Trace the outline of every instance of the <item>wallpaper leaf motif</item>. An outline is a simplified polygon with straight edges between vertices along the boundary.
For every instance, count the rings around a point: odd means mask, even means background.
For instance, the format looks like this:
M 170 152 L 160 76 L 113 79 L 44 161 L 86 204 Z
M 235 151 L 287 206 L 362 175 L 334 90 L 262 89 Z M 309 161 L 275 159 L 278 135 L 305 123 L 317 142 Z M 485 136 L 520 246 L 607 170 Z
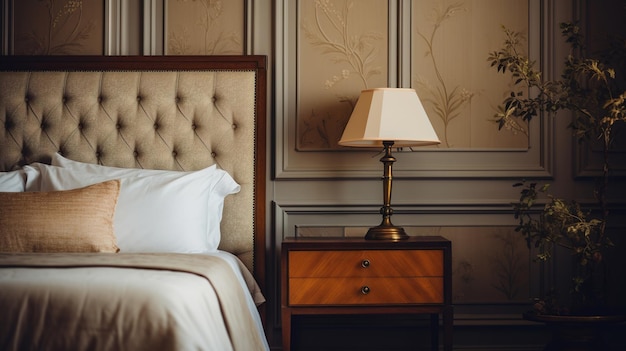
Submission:
M 490 255 L 491 259 L 493 276 L 492 287 L 503 295 L 508 300 L 512 300 L 519 299 L 523 294 L 527 285 L 526 279 L 528 266 L 527 268 L 528 253 L 515 237 L 512 236 L 510 231 L 506 232 L 495 234 L 496 239 L 501 242 L 500 251 L 496 250 Z
M 420 96 L 424 103 L 430 104 L 438 118 L 442 120 L 444 127 L 443 143 L 448 147 L 451 147 L 448 134 L 448 127 L 453 120 L 459 117 L 463 108 L 470 103 L 475 94 L 463 87 L 459 86 L 449 87 L 439 67 L 438 59 L 433 48 L 436 45 L 437 33 L 440 28 L 445 22 L 453 17 L 458 13 L 467 11 L 462 2 L 445 6 L 440 3 L 438 7 L 433 8 L 433 23 L 432 30 L 428 35 L 417 30 L 417 35 L 423 40 L 427 48 L 425 55 L 431 57 L 432 67 L 436 76 L 436 83 L 431 83 L 421 79 L 417 79 L 417 84 L 426 95 L 421 94 Z
M 345 1 L 316 0 L 314 4 L 314 10 L 309 22 L 303 22 L 302 27 L 303 33 L 309 44 L 331 62 L 336 69 L 336 73 L 325 79 L 323 88 L 328 91 L 332 91 L 337 103 L 347 105 L 350 112 L 353 108 L 361 90 L 369 88 L 371 79 L 376 76 L 380 76 L 383 72 L 375 59 L 380 53 L 380 43 L 384 36 L 380 32 L 370 31 L 360 32 L 354 28 L 359 20 L 353 13 L 357 6 L 363 6 L 363 2 Z M 310 112 L 308 116 L 301 116 L 299 139 L 300 146 L 306 146 L 316 148 L 336 148 L 338 139 L 349 116 L 338 116 L 342 111 L 336 110 L 325 113 Z M 309 62 L 316 65 L 325 64 L 318 62 Z
M 428 232 L 428 235 L 440 235 L 453 242 L 452 262 L 453 268 L 453 299 L 457 304 L 474 303 L 512 303 L 527 302 L 530 295 L 530 254 L 526 247 L 525 240 L 514 231 L 514 227 L 504 226 L 473 226 L 471 227 L 420 227 L 420 232 Z M 477 242 L 481 242 L 480 247 L 472 244 Z
M 22 34 L 18 39 L 22 40 L 23 52 L 18 51 L 17 54 L 41 55 L 53 55 L 76 54 L 84 53 L 84 44 L 92 38 L 95 30 L 95 24 L 93 20 L 84 21 L 83 10 L 83 1 L 75 0 L 69 0 L 59 3 L 54 0 L 40 0 L 35 3 L 35 9 L 29 9 L 33 12 L 44 12 L 47 20 L 47 25 L 32 26 L 30 30 Z
M 530 17 L 530 3 L 526 0 L 422 0 L 412 2 L 411 17 L 412 30 L 411 43 L 412 86 L 416 89 L 442 143 L 439 147 L 460 150 L 472 149 L 479 150 L 528 150 L 529 144 L 538 135 L 529 136 L 520 129 L 511 128 L 512 133 L 498 133 L 498 125 L 492 116 L 511 82 L 491 72 L 485 57 L 502 38 L 498 35 L 503 24 L 522 32 L 528 32 L 529 25 L 536 19 Z M 531 44 L 529 40 L 528 49 L 539 50 L 535 33 Z
M 242 42 L 240 36 L 236 33 L 232 31 L 227 31 L 224 19 L 227 19 L 225 15 L 226 8 L 221 0 L 178 0 L 170 6 L 170 16 L 176 15 L 177 10 L 186 9 L 192 5 L 192 12 L 195 17 L 190 19 L 183 15 L 183 19 L 178 22 L 183 24 L 174 25 L 172 30 L 169 31 L 168 50 L 168 54 L 176 55 L 195 54 L 205 55 L 228 54 L 241 54 Z M 243 11 L 237 14 L 233 13 L 229 15 L 240 15 L 243 19 Z
M 326 88 L 330 89 L 341 80 L 350 78 L 352 73 L 356 74 L 356 78 L 361 81 L 364 89 L 368 87 L 367 78 L 381 73 L 379 67 L 372 66 L 372 59 L 377 53 L 376 41 L 382 38 L 382 34 L 371 31 L 364 33 L 350 34 L 349 26 L 350 18 L 350 9 L 354 6 L 354 2 L 346 2 L 343 11 L 338 12 L 331 1 L 327 0 L 316 0 L 315 23 L 312 29 L 303 24 L 303 29 L 311 44 L 319 48 L 324 54 L 329 55 L 332 62 L 336 64 L 346 63 L 350 68 L 341 70 L 341 77 L 335 76 L 330 80 L 326 80 Z M 330 24 L 326 29 L 321 20 L 322 15 Z

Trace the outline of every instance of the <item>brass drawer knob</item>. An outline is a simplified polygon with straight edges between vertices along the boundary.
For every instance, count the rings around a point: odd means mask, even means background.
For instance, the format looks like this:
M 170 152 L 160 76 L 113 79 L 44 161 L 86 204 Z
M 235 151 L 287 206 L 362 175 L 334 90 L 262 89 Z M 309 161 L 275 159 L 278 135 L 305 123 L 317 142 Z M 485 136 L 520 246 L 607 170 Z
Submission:
M 370 293 L 370 288 L 368 286 L 365 286 L 361 287 L 361 293 L 364 295 L 366 295 Z
M 363 259 L 361 263 L 361 267 L 366 268 L 370 266 L 370 261 L 367 259 Z

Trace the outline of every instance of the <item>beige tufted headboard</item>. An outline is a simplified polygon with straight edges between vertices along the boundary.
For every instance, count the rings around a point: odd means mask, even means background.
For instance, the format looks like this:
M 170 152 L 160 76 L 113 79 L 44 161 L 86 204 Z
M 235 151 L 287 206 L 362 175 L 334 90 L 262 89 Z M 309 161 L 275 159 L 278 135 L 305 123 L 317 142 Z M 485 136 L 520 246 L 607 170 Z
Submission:
M 266 58 L 262 56 L 120 56 L 116 57 L 94 56 L 4 56 L 0 62 L 0 171 L 12 170 L 33 162 L 49 162 L 51 154 L 58 152 L 70 159 L 110 166 L 178 170 L 197 170 L 216 163 L 231 174 L 241 186 L 241 193 L 227 198 L 224 210 L 221 248 L 237 254 L 251 270 L 262 286 L 265 278 L 265 188 Z

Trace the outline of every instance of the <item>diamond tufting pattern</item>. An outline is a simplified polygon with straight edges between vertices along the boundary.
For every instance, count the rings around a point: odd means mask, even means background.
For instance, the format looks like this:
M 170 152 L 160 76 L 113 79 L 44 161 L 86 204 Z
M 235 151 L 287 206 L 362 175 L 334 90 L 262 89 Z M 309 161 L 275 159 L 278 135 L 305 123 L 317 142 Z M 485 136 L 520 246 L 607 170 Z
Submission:
M 223 237 L 222 248 L 235 253 L 251 253 L 247 263 L 251 264 L 253 216 L 253 193 L 255 152 L 255 71 L 210 70 L 206 71 L 138 71 L 30 71 L 0 72 L 0 171 L 12 170 L 33 162 L 49 162 L 51 154 L 58 152 L 70 159 L 110 166 L 178 170 L 197 170 L 216 163 L 231 174 L 242 187 L 241 193 L 226 200 L 225 212 L 237 214 L 224 217 L 222 225 L 224 232 L 247 225 L 250 230 L 246 233 Z M 228 212 L 228 206 L 239 210 Z

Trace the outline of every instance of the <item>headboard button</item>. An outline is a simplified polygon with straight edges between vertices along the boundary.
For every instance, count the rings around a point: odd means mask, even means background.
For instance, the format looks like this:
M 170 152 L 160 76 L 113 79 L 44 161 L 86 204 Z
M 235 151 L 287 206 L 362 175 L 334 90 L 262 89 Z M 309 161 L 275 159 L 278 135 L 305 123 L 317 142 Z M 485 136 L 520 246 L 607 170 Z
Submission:
M 7 115 L 5 121 L 4 125 L 6 130 L 11 130 L 15 125 L 15 124 L 12 119 L 11 119 L 9 115 Z

